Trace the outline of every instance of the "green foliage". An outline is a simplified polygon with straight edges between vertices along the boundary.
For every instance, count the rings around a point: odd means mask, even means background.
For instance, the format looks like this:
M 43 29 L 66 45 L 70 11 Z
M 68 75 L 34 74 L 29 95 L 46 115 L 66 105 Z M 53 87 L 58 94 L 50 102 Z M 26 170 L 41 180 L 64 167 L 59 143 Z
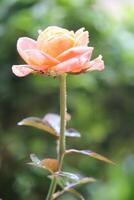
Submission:
M 111 167 L 81 156 L 81 161 L 78 155 L 69 156 L 65 159 L 66 163 L 65 170 L 73 173 L 82 171 L 83 176 L 92 176 L 102 180 L 93 184 L 85 186 L 78 190 L 88 200 L 104 199 L 115 200 L 132 200 L 134 195 L 133 187 L 134 183 L 133 126 L 133 80 L 134 76 L 133 69 L 134 62 L 133 15 L 134 7 L 120 5 L 123 9 L 122 16 L 120 20 L 116 18 L 116 13 L 114 16 L 105 11 L 101 6 L 94 6 L 95 1 L 85 0 L 78 1 L 52 0 L 0 0 L 0 66 L 1 70 L 0 77 L 0 177 L 0 196 L 3 200 L 26 199 L 39 200 L 43 198 L 44 193 L 47 194 L 50 180 L 46 178 L 42 179 L 46 172 L 39 168 L 31 167 L 25 164 L 30 162 L 29 156 L 32 152 L 41 157 L 55 157 L 55 142 L 52 137 L 46 134 L 42 134 L 42 131 L 31 127 L 16 127 L 17 122 L 24 118 L 31 116 L 43 117 L 45 113 L 52 112 L 60 113 L 56 103 L 59 102 L 59 83 L 57 79 L 43 77 L 29 76 L 21 79 L 14 76 L 11 71 L 11 65 L 23 63 L 16 50 L 16 42 L 19 36 L 28 36 L 36 38 L 38 29 L 43 29 L 50 25 L 57 25 L 74 30 L 84 26 L 90 33 L 90 45 L 95 47 L 93 57 L 101 53 L 104 57 L 106 68 L 103 72 L 96 72 L 75 76 L 70 75 L 67 79 L 68 85 L 68 112 L 72 114 L 72 119 L 69 123 L 69 127 L 74 127 L 82 133 L 82 138 L 68 138 L 68 148 L 83 149 L 91 149 L 102 154 L 106 155 L 117 163 L 117 167 Z M 71 199 L 71 196 L 64 196 L 60 199 Z

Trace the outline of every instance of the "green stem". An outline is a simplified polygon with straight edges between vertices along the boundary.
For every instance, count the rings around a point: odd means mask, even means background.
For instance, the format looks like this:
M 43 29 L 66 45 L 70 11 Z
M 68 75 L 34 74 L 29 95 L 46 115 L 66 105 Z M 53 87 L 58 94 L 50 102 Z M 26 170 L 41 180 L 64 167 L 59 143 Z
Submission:
M 52 198 L 53 193 L 55 192 L 56 186 L 56 177 L 52 177 L 54 178 L 52 179 L 51 183 L 48 194 L 46 200 L 51 200 Z
M 66 122 L 65 118 L 66 112 L 66 74 L 61 74 L 59 78 L 60 78 L 60 120 L 61 118 L 60 125 L 60 136 L 58 144 L 58 153 L 59 167 L 59 171 L 61 170 L 63 158 L 65 150 L 65 134 Z M 55 192 L 56 186 L 56 177 L 53 177 L 50 187 L 46 200 L 52 200 L 53 193 Z
M 62 166 L 62 163 L 63 157 L 65 150 L 66 146 L 65 148 L 65 134 L 66 122 L 65 118 L 66 112 L 66 74 L 62 74 L 60 77 L 60 120 L 61 118 L 60 127 L 60 132 L 59 147 L 59 154 L 58 152 L 59 156 L 58 154 L 59 160 L 59 172 Z

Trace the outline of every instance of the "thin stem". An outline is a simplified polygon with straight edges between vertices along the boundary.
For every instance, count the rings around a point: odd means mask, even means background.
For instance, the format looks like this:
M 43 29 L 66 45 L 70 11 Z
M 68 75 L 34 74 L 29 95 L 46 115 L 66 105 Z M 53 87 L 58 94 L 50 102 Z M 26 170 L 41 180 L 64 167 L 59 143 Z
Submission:
M 66 146 L 65 148 L 65 134 L 66 122 L 65 118 L 66 112 L 66 74 L 61 74 L 59 78 L 60 78 L 60 121 L 61 119 L 60 124 L 60 136 L 58 144 L 58 152 L 59 168 L 59 172 L 60 172 L 62 165 L 63 158 Z M 53 177 L 50 187 L 46 200 L 52 200 L 53 193 L 55 192 L 56 186 L 56 177 Z
M 65 118 L 66 112 L 66 74 L 62 74 L 60 77 L 60 120 L 61 118 L 60 127 L 60 132 L 59 147 L 59 154 L 58 152 L 59 156 L 58 154 L 59 160 L 59 170 L 61 169 L 62 165 L 63 156 L 65 151 L 65 134 L 66 122 Z
M 51 200 L 52 198 L 53 193 L 55 192 L 56 186 L 56 177 L 52 177 L 54 178 L 52 179 L 51 183 L 48 194 L 46 200 Z

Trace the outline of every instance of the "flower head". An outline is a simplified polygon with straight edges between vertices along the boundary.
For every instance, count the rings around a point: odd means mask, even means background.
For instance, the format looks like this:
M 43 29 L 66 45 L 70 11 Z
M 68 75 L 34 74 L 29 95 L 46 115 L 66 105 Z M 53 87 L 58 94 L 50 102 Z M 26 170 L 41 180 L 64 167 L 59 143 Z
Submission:
M 26 63 L 25 65 L 13 65 L 12 68 L 14 74 L 20 77 L 22 77 L 34 72 L 41 73 L 47 75 L 55 76 L 64 73 L 68 73 L 75 74 L 83 72 L 91 71 L 96 70 L 100 70 L 100 71 L 104 69 L 104 63 L 101 56 L 91 61 L 90 60 L 93 51 L 93 47 L 88 47 L 89 40 L 89 36 L 88 31 L 86 31 L 82 28 L 75 32 L 55 26 L 50 26 L 43 31 L 39 31 L 39 35 L 36 41 L 32 39 L 27 37 L 22 37 L 18 39 L 17 44 L 17 49 L 20 55 Z

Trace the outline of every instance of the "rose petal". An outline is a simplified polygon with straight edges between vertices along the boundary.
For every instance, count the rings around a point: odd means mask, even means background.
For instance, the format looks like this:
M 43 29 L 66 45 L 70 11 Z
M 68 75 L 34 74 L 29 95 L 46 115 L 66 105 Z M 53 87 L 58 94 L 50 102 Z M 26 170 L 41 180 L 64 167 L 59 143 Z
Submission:
M 30 49 L 32 50 L 27 50 L 24 52 L 25 54 L 23 58 L 24 60 L 36 70 L 42 70 L 47 69 L 47 68 L 55 65 L 59 63 L 60 62 L 56 59 L 52 57 L 47 54 L 43 53 L 37 49 Z
M 58 64 L 59 62 L 59 61 L 47 54 L 42 52 L 41 51 L 37 49 L 37 42 L 34 40 L 30 38 L 24 37 L 21 38 L 20 37 L 17 43 L 17 49 L 19 53 L 26 63 L 31 66 L 36 70 L 43 70 L 54 65 Z
M 89 42 L 89 35 L 88 31 L 84 31 L 85 28 L 82 28 L 78 30 L 75 34 L 75 46 L 87 46 Z
M 35 49 L 36 47 L 37 42 L 34 40 L 30 38 L 26 37 L 22 37 L 18 39 L 17 44 L 17 49 L 21 56 L 22 51 L 29 49 Z
M 79 29 L 75 32 L 75 36 L 77 37 L 82 33 L 84 32 L 85 28 L 83 27 Z
M 63 62 L 59 64 L 54 67 L 53 66 L 54 71 L 58 73 L 58 74 L 63 73 L 69 72 L 70 73 L 74 73 L 79 72 L 87 67 L 87 63 L 89 62 L 90 56 L 90 52 L 86 52 L 86 53 L 78 57 L 75 57 Z
M 31 66 L 25 65 L 13 65 L 12 68 L 13 73 L 17 76 L 19 77 L 23 77 L 26 76 L 31 73 L 34 72 L 30 67 Z
M 63 52 L 70 48 L 74 46 L 74 33 L 73 31 L 69 31 L 66 29 L 61 28 L 56 26 L 50 26 L 43 31 L 39 33 L 39 37 L 37 39 L 37 47 L 42 51 L 49 54 L 54 57 L 56 57 Z
M 58 74 L 63 73 L 70 72 L 74 70 L 74 68 L 76 68 L 78 64 L 79 60 L 78 58 L 73 58 L 71 59 L 70 59 L 57 65 L 54 67 L 54 71 L 58 73 Z
M 20 55 L 25 61 L 26 63 L 28 58 L 28 57 L 25 52 L 26 52 L 26 50 L 32 49 L 36 49 L 36 43 L 38 43 L 34 40 L 30 38 L 26 37 L 22 37 L 18 39 L 17 44 L 17 49 Z
M 47 41 L 44 41 L 40 40 L 36 41 L 38 42 L 37 44 L 39 49 L 44 52 L 47 53 L 53 57 L 56 57 L 63 52 L 70 48 L 74 46 L 74 39 L 73 41 L 72 37 L 69 36 L 64 34 L 65 35 L 52 37 Z
M 76 46 L 78 47 L 74 47 L 69 49 L 58 56 L 57 59 L 61 61 L 61 62 L 69 59 L 75 57 L 79 56 L 83 54 L 88 51 L 90 54 L 90 58 L 93 50 L 93 49 L 94 48 L 90 47 Z
M 102 57 L 100 54 L 97 58 L 90 62 L 89 67 L 86 71 L 92 71 L 96 70 L 101 71 L 104 69 L 104 60 L 103 62 Z

